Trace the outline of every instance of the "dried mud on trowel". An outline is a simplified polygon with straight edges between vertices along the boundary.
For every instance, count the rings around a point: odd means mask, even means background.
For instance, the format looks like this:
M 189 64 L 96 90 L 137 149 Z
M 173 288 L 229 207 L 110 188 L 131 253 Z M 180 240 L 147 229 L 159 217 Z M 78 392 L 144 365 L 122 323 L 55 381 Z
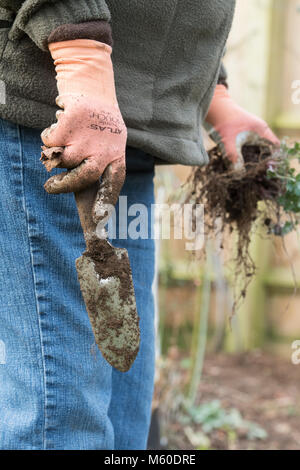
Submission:
M 135 298 L 127 250 L 114 247 L 104 240 L 95 238 L 88 243 L 87 249 L 80 258 L 76 259 L 76 267 L 81 289 L 96 341 L 105 359 L 116 368 L 123 372 L 128 371 L 136 357 L 139 347 L 139 321 L 136 311 Z
M 133 363 L 139 350 L 140 339 L 139 320 L 136 309 L 136 304 L 131 271 L 127 250 L 113 247 L 103 236 L 99 237 L 96 232 L 96 226 L 92 218 L 92 211 L 99 187 L 98 183 L 89 188 L 74 194 L 86 242 L 86 250 L 81 257 L 76 260 L 76 267 L 81 290 L 92 327 L 96 342 L 105 359 L 114 367 L 122 372 L 128 371 Z M 63 149 L 59 148 L 49 149 L 44 146 L 41 159 L 48 171 L 60 166 L 60 154 Z

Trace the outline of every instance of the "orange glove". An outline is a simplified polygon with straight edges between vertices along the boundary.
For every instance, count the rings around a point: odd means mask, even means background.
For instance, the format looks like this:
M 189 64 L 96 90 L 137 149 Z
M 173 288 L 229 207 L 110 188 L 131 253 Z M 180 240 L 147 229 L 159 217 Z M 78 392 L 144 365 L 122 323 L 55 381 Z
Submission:
M 215 92 L 207 115 L 206 120 L 213 128 L 212 137 L 217 143 L 222 142 L 226 154 L 232 163 L 237 163 L 241 158 L 241 148 L 249 139 L 250 135 L 256 134 L 258 138 L 266 139 L 271 142 L 276 146 L 280 146 L 280 142 L 268 126 L 266 122 L 254 115 L 246 111 L 235 103 L 231 98 L 226 87 L 220 84 L 216 86 Z
M 111 47 L 95 40 L 78 39 L 49 44 L 49 49 L 55 62 L 57 76 L 58 96 L 56 102 L 64 111 L 57 111 L 57 123 L 44 130 L 41 136 L 44 144 L 48 147 L 63 147 L 65 151 L 60 155 L 61 167 L 73 170 L 51 177 L 45 184 L 45 189 L 52 194 L 80 191 L 98 180 L 108 166 L 110 166 L 110 173 L 111 187 L 116 193 L 113 198 L 116 199 L 124 181 L 125 173 L 125 154 L 127 135 L 127 130 L 120 112 L 115 91 L 113 68 L 111 60 Z

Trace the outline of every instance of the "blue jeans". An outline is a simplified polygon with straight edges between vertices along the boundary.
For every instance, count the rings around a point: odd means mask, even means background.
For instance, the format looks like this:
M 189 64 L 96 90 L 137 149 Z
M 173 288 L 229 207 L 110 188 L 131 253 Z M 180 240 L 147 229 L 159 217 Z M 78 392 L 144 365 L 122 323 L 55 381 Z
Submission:
M 111 367 L 103 358 L 96 345 L 80 291 L 74 261 L 86 249 L 73 194 L 55 196 L 45 193 L 43 185 L 48 176 L 39 160 L 41 140 L 39 131 L 0 120 L 0 218 L 1 222 L 0 255 L 0 449 L 81 449 L 106 449 L 110 450 L 145 449 L 149 427 L 154 377 L 154 309 L 151 289 L 154 275 L 154 244 L 152 239 L 115 240 L 114 245 L 128 249 L 132 269 L 141 329 L 141 346 L 137 359 L 128 373 L 121 373 Z M 128 196 L 128 204 L 141 203 L 150 206 L 153 202 L 153 182 L 154 166 L 152 157 L 132 148 L 127 148 L 128 173 L 122 194 Z

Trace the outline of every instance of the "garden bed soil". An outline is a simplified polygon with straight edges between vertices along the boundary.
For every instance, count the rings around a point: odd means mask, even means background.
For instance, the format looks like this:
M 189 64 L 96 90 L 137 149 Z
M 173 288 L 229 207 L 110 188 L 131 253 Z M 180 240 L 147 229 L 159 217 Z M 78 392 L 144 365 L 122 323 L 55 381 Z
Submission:
M 229 441 L 228 433 L 221 430 L 213 431 L 209 437 L 211 449 L 234 450 L 300 450 L 300 395 L 299 391 L 300 375 L 300 365 L 293 365 L 290 358 L 285 359 L 262 351 L 235 355 L 221 354 L 209 354 L 205 361 L 203 377 L 199 387 L 197 404 L 219 400 L 226 411 L 232 408 L 238 409 L 244 419 L 257 423 L 268 432 L 268 437 L 263 440 L 249 440 L 243 432 L 237 432 L 235 441 Z M 168 449 L 194 449 L 184 433 L 182 424 L 172 420 L 165 431 L 168 442 Z M 194 425 L 193 430 L 198 433 L 201 429 L 200 425 Z M 182 370 L 182 382 L 185 380 L 186 371 Z M 164 410 L 160 409 L 162 423 L 164 418 Z

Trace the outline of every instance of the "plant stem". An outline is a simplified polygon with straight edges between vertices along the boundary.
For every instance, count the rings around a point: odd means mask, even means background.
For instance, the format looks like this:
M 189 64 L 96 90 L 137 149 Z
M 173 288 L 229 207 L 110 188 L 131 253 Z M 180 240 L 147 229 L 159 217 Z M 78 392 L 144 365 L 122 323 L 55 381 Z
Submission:
M 207 337 L 208 323 L 211 288 L 211 278 L 210 274 L 211 266 L 211 244 L 208 240 L 206 248 L 206 262 L 202 281 L 202 285 L 198 287 L 196 306 L 196 320 L 194 329 L 193 342 L 194 346 L 192 353 L 191 377 L 187 397 L 187 403 L 190 408 L 195 404 L 198 388 L 201 380 L 203 368 L 206 347 Z

